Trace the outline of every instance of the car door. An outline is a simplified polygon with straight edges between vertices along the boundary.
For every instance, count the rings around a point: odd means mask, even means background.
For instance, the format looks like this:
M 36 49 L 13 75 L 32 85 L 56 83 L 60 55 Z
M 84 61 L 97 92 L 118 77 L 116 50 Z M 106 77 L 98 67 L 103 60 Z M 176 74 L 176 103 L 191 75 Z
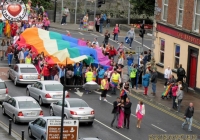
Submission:
M 13 71 L 13 80 L 17 77 L 18 79 L 19 75 L 19 68 L 16 64 Z
M 43 119 L 40 118 L 36 119 L 33 123 L 33 125 L 31 129 L 32 133 L 33 136 L 37 138 L 39 136 L 37 135 L 39 124 L 43 121 L 41 120 Z M 39 137 L 39 139 L 40 139 L 40 138 Z
M 36 96 L 36 99 L 39 100 L 39 99 L 40 94 L 43 98 L 44 97 L 43 93 L 44 95 L 43 91 L 43 87 L 42 83 L 38 82 L 38 87 L 36 89 L 36 94 L 35 92 Z
M 36 93 L 39 83 L 40 82 L 38 82 L 34 83 L 29 89 L 30 95 L 31 96 L 36 99 Z
M 8 115 L 11 117 L 13 117 L 13 113 L 15 112 L 16 108 L 16 100 L 14 98 L 10 98 L 4 107 L 5 111 L 7 114 Z
M 62 101 L 58 101 L 57 104 L 54 104 L 53 111 L 54 111 L 54 115 L 57 116 L 61 116 L 62 105 Z
M 43 135 L 45 139 L 46 135 L 45 132 L 46 134 L 46 121 L 44 119 L 40 118 L 40 123 L 39 121 L 36 125 L 36 128 L 35 132 L 36 132 L 35 136 L 39 139 L 41 139 L 41 138 Z
M 10 78 L 13 80 L 14 74 L 14 70 L 16 66 L 15 64 L 14 66 L 9 69 Z

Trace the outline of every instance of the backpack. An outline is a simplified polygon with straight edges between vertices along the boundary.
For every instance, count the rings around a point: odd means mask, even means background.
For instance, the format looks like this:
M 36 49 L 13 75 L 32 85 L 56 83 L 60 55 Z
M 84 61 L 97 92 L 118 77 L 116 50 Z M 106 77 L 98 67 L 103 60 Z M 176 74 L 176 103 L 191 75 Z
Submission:
M 180 68 L 179 71 L 180 76 L 185 76 L 185 70 L 182 68 Z

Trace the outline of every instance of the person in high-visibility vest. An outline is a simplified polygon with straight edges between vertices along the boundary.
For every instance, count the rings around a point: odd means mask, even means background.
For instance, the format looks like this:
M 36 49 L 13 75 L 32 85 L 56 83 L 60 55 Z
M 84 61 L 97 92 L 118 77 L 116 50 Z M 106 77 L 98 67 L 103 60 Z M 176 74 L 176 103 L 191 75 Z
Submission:
M 116 89 L 119 83 L 121 83 L 121 78 L 119 73 L 117 73 L 116 68 L 115 68 L 110 79 L 112 81 L 110 81 L 112 89 L 112 94 L 116 94 Z
M 87 73 L 86 71 L 85 78 L 86 78 L 86 82 L 94 81 L 93 80 L 93 73 L 90 67 Z M 87 91 L 86 95 L 87 94 L 92 91 Z
M 25 59 L 25 63 L 27 64 L 31 64 L 32 60 L 30 56 L 30 55 L 29 53 Z
M 109 88 L 109 84 L 107 76 L 105 76 L 104 79 L 101 80 L 101 88 L 102 92 L 100 97 L 99 98 L 100 101 L 103 96 L 104 100 L 104 101 L 108 101 L 106 99 L 106 95 Z
M 131 70 L 130 75 L 131 85 L 133 89 L 135 85 L 136 87 L 136 79 L 137 71 L 136 66 L 135 64 Z

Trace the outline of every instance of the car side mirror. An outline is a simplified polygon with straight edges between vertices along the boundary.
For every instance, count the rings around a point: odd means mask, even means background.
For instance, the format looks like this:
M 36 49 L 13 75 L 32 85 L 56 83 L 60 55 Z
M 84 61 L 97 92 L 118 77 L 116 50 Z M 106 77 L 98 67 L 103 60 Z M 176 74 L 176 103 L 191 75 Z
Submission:
M 34 122 L 30 123 L 34 125 L 35 123 Z

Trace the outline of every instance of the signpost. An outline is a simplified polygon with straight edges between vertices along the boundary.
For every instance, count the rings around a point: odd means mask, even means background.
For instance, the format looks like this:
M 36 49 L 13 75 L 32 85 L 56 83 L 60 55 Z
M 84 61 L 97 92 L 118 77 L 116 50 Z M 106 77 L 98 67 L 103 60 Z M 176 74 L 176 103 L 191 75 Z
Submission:
M 63 123 L 63 140 L 78 140 L 78 135 L 79 121 L 77 120 L 64 120 Z M 47 120 L 47 131 L 46 140 L 60 140 L 61 123 L 61 120 L 59 119 L 51 119 Z

